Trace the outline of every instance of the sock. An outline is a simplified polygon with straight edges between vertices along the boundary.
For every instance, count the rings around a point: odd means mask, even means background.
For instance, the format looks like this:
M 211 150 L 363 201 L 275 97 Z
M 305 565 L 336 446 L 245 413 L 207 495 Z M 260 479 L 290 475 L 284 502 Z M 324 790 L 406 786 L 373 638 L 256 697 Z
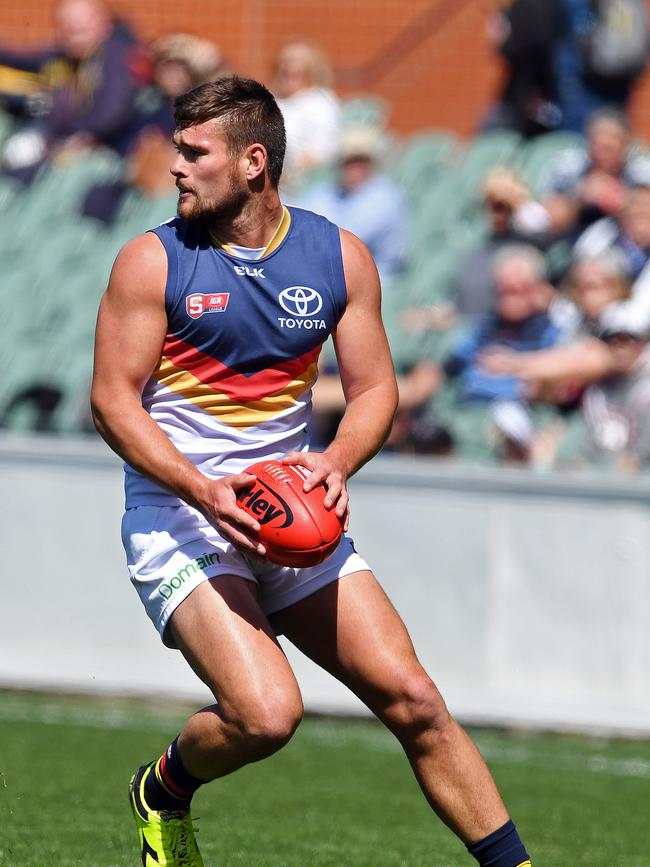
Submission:
M 467 844 L 467 849 L 476 859 L 481 867 L 529 867 L 530 863 L 529 857 L 513 822 L 509 820 L 505 825 L 483 839 L 473 843 Z
M 185 811 L 189 809 L 191 799 L 194 793 L 203 782 L 189 773 L 183 764 L 179 751 L 177 737 L 155 764 L 153 769 L 147 776 L 144 784 L 145 800 L 151 809 L 157 811 Z

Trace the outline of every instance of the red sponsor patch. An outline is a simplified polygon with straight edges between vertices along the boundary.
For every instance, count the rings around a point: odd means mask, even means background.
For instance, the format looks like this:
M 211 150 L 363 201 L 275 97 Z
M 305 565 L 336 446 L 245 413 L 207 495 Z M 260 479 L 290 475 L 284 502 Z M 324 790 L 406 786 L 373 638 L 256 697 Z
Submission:
M 186 311 L 191 318 L 195 319 L 206 313 L 220 313 L 225 311 L 227 307 L 229 299 L 229 292 L 204 294 L 195 293 L 186 297 Z

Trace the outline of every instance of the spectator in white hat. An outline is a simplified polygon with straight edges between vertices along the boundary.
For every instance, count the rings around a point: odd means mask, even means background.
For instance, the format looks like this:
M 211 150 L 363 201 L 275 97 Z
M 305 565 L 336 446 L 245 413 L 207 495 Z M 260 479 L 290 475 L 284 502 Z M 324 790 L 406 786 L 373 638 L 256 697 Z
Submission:
M 609 464 L 622 471 L 635 472 L 650 464 L 650 351 L 648 347 L 648 329 L 645 320 L 639 317 L 631 305 L 622 302 L 607 308 L 601 319 L 601 339 L 607 343 L 611 353 L 611 374 L 588 388 L 583 399 L 583 415 L 587 430 L 587 442 L 583 455 L 590 461 Z
M 300 198 L 299 205 L 322 215 L 361 238 L 368 247 L 375 259 L 384 287 L 405 267 L 408 232 L 408 214 L 405 194 L 393 181 L 380 172 L 384 143 L 381 131 L 373 127 L 350 127 L 343 133 L 337 155 L 337 173 L 334 179 L 311 188 Z

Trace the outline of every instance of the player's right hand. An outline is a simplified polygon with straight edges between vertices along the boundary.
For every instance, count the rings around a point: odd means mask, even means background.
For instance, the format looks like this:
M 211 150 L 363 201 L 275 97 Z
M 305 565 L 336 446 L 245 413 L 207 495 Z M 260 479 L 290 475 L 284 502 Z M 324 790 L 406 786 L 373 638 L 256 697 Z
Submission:
M 259 542 L 258 535 L 261 525 L 239 506 L 236 499 L 238 491 L 255 483 L 257 477 L 250 473 L 242 473 L 235 475 L 230 475 L 214 480 L 206 480 L 206 486 L 199 501 L 199 508 L 220 533 L 243 553 L 250 556 L 264 557 L 266 553 L 264 546 Z
M 324 452 L 309 451 L 301 452 L 289 452 L 282 462 L 283 464 L 303 467 L 309 471 L 309 475 L 303 486 L 303 491 L 308 492 L 320 484 L 324 484 L 327 489 L 327 494 L 324 500 L 325 509 L 333 509 L 344 525 L 344 531 L 347 531 L 349 523 L 349 497 L 347 489 L 347 475 L 336 455 L 335 449 L 331 446 Z

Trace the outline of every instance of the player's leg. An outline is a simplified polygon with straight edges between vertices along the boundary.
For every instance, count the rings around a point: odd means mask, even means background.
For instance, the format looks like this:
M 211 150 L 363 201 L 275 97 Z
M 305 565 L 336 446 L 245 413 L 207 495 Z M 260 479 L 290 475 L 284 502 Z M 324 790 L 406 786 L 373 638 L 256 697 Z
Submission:
M 485 762 L 469 737 L 450 715 L 438 690 L 419 662 L 404 624 L 372 574 L 365 571 L 351 574 L 272 616 L 275 626 L 309 657 L 344 683 L 376 714 L 401 742 L 424 794 L 435 811 L 465 843 L 499 850 L 519 842 L 511 836 L 508 814 Z M 515 846 L 512 859 L 484 861 L 474 852 L 482 863 L 518 865 L 527 861 L 524 848 Z
M 159 759 L 141 767 L 131 780 L 130 797 L 139 835 L 143 864 L 184 864 L 201 867 L 203 863 L 195 841 L 189 810 L 191 798 L 200 785 L 273 753 L 288 741 L 302 717 L 302 701 L 294 675 L 257 601 L 255 585 L 244 578 L 225 575 L 200 583 L 176 608 L 167 627 L 174 641 L 197 674 L 210 687 L 217 703 L 204 708 L 190 718 L 180 734 Z
M 205 781 L 228 774 L 247 763 L 269 756 L 288 741 L 302 718 L 302 701 L 296 679 L 267 619 L 259 607 L 254 584 L 241 578 L 225 576 L 200 584 L 175 611 L 168 627 L 176 644 L 195 672 L 211 690 L 217 703 L 201 710 L 191 717 L 179 737 L 179 747 L 187 771 Z
M 179 648 L 199 677 L 209 686 L 217 703 L 193 716 L 175 743 L 169 760 L 160 760 L 160 777 L 169 772 L 173 778 L 176 764 L 197 779 L 206 781 L 236 769 L 242 764 L 270 754 L 289 738 L 302 714 L 301 696 L 294 676 L 258 601 L 258 587 L 248 562 L 196 509 L 182 507 L 143 507 L 125 512 L 122 530 L 131 579 L 148 614 L 165 643 Z M 187 779 L 181 790 L 190 788 Z

